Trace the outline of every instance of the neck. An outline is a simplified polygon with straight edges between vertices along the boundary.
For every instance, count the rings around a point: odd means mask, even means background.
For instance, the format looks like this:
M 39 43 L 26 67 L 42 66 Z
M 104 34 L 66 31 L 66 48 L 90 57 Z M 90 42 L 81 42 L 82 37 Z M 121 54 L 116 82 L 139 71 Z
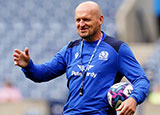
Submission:
M 85 40 L 83 41 L 89 42 L 93 42 L 98 40 L 103 36 L 102 32 L 99 32 L 99 33 L 93 36 L 91 36 L 87 38 L 82 38 Z

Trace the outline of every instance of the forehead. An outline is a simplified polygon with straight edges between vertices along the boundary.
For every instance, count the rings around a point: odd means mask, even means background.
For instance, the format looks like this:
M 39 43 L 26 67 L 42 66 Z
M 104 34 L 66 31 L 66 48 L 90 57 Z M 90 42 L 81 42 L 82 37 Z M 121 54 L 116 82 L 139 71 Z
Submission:
M 94 11 L 88 8 L 84 8 L 86 9 L 77 9 L 75 12 L 75 18 L 80 18 L 89 17 L 87 18 L 91 17 L 94 17 L 95 16 Z

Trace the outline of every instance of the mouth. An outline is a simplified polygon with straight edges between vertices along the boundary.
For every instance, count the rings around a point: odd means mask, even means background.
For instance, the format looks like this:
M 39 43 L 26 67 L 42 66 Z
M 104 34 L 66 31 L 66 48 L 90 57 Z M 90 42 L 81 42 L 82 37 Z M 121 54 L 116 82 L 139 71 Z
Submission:
M 84 33 L 85 32 L 89 29 L 87 28 L 80 28 L 80 32 Z

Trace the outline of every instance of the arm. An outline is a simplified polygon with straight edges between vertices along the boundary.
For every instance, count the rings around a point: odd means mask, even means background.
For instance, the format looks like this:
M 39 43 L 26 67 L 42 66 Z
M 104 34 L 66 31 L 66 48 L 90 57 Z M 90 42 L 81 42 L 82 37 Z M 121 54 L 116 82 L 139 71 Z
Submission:
M 15 52 L 17 53 L 13 55 L 14 57 L 15 65 L 17 65 L 21 67 L 22 67 L 22 71 L 23 71 L 26 77 L 36 82 L 41 82 L 48 81 L 52 79 L 58 77 L 56 76 L 62 75 L 65 71 L 66 65 L 63 59 L 62 55 L 64 54 L 65 50 L 60 50 L 62 51 L 58 52 L 56 56 L 46 63 L 42 64 L 34 64 L 30 58 L 28 51 L 28 47 L 24 52 L 21 51 L 16 49 Z M 24 60 L 29 60 L 29 62 L 27 61 Z
M 118 59 L 119 65 L 119 69 L 122 74 L 131 82 L 134 88 L 129 98 L 121 104 L 121 106 L 116 110 L 121 110 L 121 111 L 120 115 L 127 112 L 132 113 L 134 113 L 136 108 L 136 105 L 142 103 L 145 99 L 147 95 L 149 88 L 149 81 L 146 76 L 142 68 L 135 58 L 132 52 L 128 46 L 128 45 L 124 43 L 120 48 L 119 51 L 119 61 Z

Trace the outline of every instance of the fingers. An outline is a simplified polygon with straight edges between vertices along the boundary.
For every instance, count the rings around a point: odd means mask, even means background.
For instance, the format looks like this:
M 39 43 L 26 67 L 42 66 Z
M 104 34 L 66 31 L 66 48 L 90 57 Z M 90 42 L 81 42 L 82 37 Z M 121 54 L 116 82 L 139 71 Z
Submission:
M 21 54 L 23 52 L 17 49 L 15 49 L 14 52 L 18 53 L 16 54 Z
M 18 58 L 20 55 L 24 54 L 28 56 L 29 56 L 29 49 L 27 48 L 25 48 L 24 52 L 23 52 L 18 49 L 16 49 L 14 50 L 15 54 L 14 52 L 13 56 Z
M 134 112 L 129 110 L 129 108 L 125 108 L 125 106 L 118 115 L 134 115 Z
M 122 102 L 121 105 L 115 110 L 117 111 L 121 111 L 124 106 L 124 104 Z
M 14 53 L 13 55 L 15 58 L 19 58 L 19 54 Z
M 122 102 L 121 105 L 115 110 L 118 111 L 122 111 L 120 112 L 119 113 L 118 115 L 124 115 L 122 113 L 124 106 L 124 104 Z
M 20 50 L 16 49 L 13 51 L 17 52 L 13 54 L 14 59 L 13 57 L 14 63 L 14 65 L 17 66 L 18 65 L 18 61 L 22 52 Z
M 25 48 L 24 52 L 19 50 L 20 49 L 15 49 L 14 51 L 15 53 L 13 55 L 14 59 L 13 57 L 14 63 L 14 65 L 17 66 L 17 65 L 21 67 L 26 67 L 28 64 L 30 59 L 29 52 L 28 48 Z
M 120 111 L 118 115 L 133 115 L 135 112 L 136 108 L 136 104 L 137 104 L 135 100 L 134 99 L 130 97 L 131 98 L 129 98 L 123 102 L 121 104 L 118 109 L 115 110 Z
M 27 56 L 29 56 L 29 49 L 27 48 L 26 47 L 24 51 Z
M 19 54 L 13 54 L 14 58 L 13 57 L 14 63 L 14 65 L 17 66 L 18 64 Z
M 115 110 L 120 111 L 122 111 L 117 115 L 133 115 L 129 113 L 131 112 L 127 109 L 130 109 L 123 103 L 122 102 L 118 109 Z
M 22 56 L 23 52 L 17 49 L 14 50 L 15 53 L 13 55 L 14 58 L 12 59 L 15 61 L 17 61 L 20 57 L 21 54 Z
M 17 52 L 13 54 L 14 59 L 13 57 L 14 63 L 14 65 L 17 66 L 18 65 L 18 61 L 22 52 L 20 50 L 16 49 L 13 51 Z

